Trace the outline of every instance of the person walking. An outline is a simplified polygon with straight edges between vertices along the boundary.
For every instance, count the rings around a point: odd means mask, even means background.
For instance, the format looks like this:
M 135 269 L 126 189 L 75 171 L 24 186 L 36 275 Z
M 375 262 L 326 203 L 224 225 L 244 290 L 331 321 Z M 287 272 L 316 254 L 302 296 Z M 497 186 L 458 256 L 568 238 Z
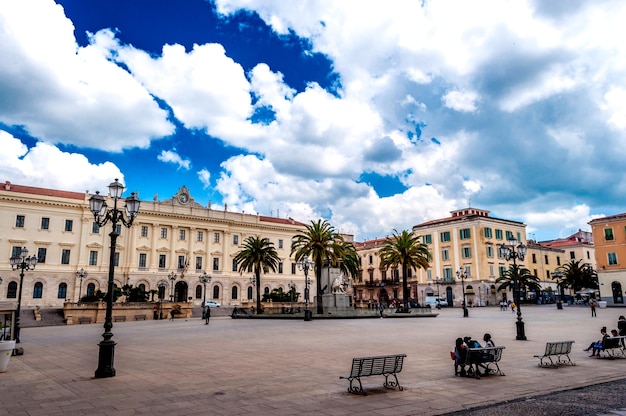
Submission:
M 211 313 L 210 311 L 210 307 L 207 306 L 205 312 L 205 325 L 208 325 L 209 323 Z
M 590 299 L 588 303 L 591 309 L 591 315 L 592 317 L 596 317 L 596 308 L 598 305 L 596 300 L 592 298 L 593 299 Z

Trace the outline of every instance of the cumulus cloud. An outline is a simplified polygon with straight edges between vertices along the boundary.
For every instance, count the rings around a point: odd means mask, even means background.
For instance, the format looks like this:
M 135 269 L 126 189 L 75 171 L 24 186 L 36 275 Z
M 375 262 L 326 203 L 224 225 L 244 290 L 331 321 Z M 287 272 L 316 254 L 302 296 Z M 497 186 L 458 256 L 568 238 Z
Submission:
M 157 159 L 165 163 L 172 163 L 178 166 L 178 170 L 179 169 L 189 170 L 191 164 L 190 160 L 182 158 L 175 150 L 168 150 L 170 151 L 163 150 L 157 157 Z
M 471 91 L 454 90 L 450 91 L 443 96 L 443 101 L 445 106 L 457 111 L 464 112 L 473 112 L 477 110 L 477 103 L 478 97 L 476 93 Z
M 200 181 L 203 185 L 203 189 L 207 189 L 210 185 L 210 178 L 211 176 L 209 171 L 205 168 L 197 172 L 198 177 Z

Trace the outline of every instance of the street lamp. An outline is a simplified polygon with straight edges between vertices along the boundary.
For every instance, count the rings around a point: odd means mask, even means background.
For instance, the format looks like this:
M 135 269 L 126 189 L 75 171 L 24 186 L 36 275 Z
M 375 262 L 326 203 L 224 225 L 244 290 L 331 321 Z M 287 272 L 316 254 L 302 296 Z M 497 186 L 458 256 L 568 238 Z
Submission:
M 168 276 L 168 278 L 171 282 L 171 283 L 170 302 L 174 302 L 174 283 L 177 277 L 176 273 L 175 272 L 171 272 Z
M 296 287 L 294 282 L 292 281 L 291 280 L 288 284 L 288 286 L 290 290 L 290 313 L 294 314 L 293 313 L 293 300 L 294 292 Z
M 304 321 L 310 321 L 312 313 L 309 309 L 309 287 L 310 281 L 308 277 L 308 272 L 310 268 L 314 266 L 314 262 L 309 260 L 306 254 L 298 264 L 298 269 L 304 272 L 305 282 L 305 291 L 304 295 L 305 301 L 305 314 Z
M 512 259 L 513 260 L 514 280 L 514 300 L 517 306 L 517 318 L 516 327 L 517 331 L 516 340 L 526 340 L 524 324 L 522 320 L 520 297 L 520 283 L 519 274 L 516 263 L 516 259 L 523 261 L 525 256 L 527 247 L 521 243 L 517 245 L 518 242 L 516 238 L 511 235 L 508 240 L 509 245 L 501 244 L 499 248 L 500 252 L 500 256 L 504 258 L 508 261 Z
M 199 277 L 200 282 L 203 283 L 204 298 L 203 299 L 203 307 L 207 306 L 206 305 L 206 284 L 211 282 L 211 276 L 206 273 L 206 271 L 203 271 L 201 275 Z
M 88 276 L 88 272 L 85 271 L 84 268 L 81 268 L 80 270 L 76 272 L 76 276 L 81 279 L 80 280 L 79 291 L 78 302 L 79 304 L 81 300 L 82 290 L 82 284 L 83 278 L 84 278 Z
M 440 294 L 439 285 L 441 284 L 441 280 L 438 276 L 436 279 L 437 291 L 437 298 L 436 307 L 437 309 L 441 309 L 440 300 Z
M 562 302 L 565 296 L 562 278 L 563 278 L 563 273 L 559 270 L 555 270 L 552 274 L 552 278 L 557 280 L 557 281 L 559 288 L 559 294 L 557 304 L 557 309 L 561 309 L 562 311 L 563 307 Z
M 459 277 L 462 281 L 463 301 L 462 305 L 463 309 L 463 317 L 468 317 L 468 310 L 466 306 L 466 295 L 464 281 L 468 276 L 466 271 L 465 268 L 461 267 L 456 273 L 457 277 L 457 280 Z
M 15 319 L 15 325 L 14 336 L 16 343 L 20 343 L 20 319 L 21 305 L 24 271 L 34 269 L 38 261 L 36 255 L 28 256 L 29 250 L 25 247 L 23 247 L 18 255 L 16 254 L 10 258 L 10 263 L 13 270 L 20 270 L 20 282 L 18 296 L 18 301 Z
M 159 309 L 160 307 L 159 319 L 163 319 L 163 312 L 162 314 L 163 303 L 165 295 L 165 289 L 167 286 L 167 282 L 163 280 L 161 280 L 157 285 L 159 289 Z
M 111 330 L 113 326 L 112 321 L 112 313 L 114 297 L 114 277 L 116 240 L 119 235 L 118 228 L 118 222 L 121 222 L 125 227 L 130 228 L 139 211 L 140 201 L 133 192 L 125 201 L 125 210 L 128 220 L 125 219 L 123 211 L 118 208 L 117 204 L 122 195 L 124 187 L 117 179 L 109 185 L 109 195 L 113 200 L 113 208 L 108 209 L 107 204 L 104 197 L 97 192 L 89 200 L 90 209 L 94 216 L 95 222 L 101 227 L 105 225 L 110 220 L 112 224 L 112 230 L 109 235 L 111 240 L 109 263 L 109 268 L 107 294 L 107 300 L 103 338 L 99 344 L 99 354 L 98 367 L 95 372 L 95 378 L 115 377 L 114 360 L 114 352 L 116 343 L 112 340 L 113 334 Z

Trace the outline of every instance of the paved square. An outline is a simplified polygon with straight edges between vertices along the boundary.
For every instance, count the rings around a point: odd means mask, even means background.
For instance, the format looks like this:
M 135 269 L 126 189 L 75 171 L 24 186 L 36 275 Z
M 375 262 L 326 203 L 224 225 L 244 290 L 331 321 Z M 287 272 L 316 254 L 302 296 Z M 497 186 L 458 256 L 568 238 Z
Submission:
M 469 309 L 470 318 L 463 318 L 461 309 L 443 309 L 437 318 L 394 319 L 288 320 L 212 318 L 208 326 L 199 318 L 172 322 L 167 320 L 115 323 L 113 329 L 117 343 L 115 360 L 116 376 L 108 379 L 93 379 L 103 327 L 99 324 L 21 329 L 25 355 L 11 358 L 7 372 L 0 374 L 0 415 L 131 415 L 152 414 L 181 415 L 363 415 L 431 415 L 623 378 L 626 359 L 610 360 L 590 358 L 582 349 L 599 337 L 599 327 L 616 328 L 618 315 L 626 313 L 625 309 L 599 309 L 597 318 L 591 318 L 588 307 L 570 306 L 558 311 L 554 305 L 522 306 L 528 341 L 515 341 L 515 314 L 492 307 Z M 506 346 L 500 366 L 506 376 L 488 376 L 479 380 L 455 377 L 449 353 L 457 336 L 470 336 L 481 339 L 484 332 L 491 332 L 496 344 Z M 398 377 L 405 391 L 383 389 L 383 376 L 364 378 L 363 383 L 367 396 L 347 394 L 348 381 L 338 379 L 349 372 L 352 357 L 406 352 L 404 368 Z M 576 340 L 571 357 L 577 366 L 554 369 L 538 368 L 534 355 L 543 352 L 546 341 Z

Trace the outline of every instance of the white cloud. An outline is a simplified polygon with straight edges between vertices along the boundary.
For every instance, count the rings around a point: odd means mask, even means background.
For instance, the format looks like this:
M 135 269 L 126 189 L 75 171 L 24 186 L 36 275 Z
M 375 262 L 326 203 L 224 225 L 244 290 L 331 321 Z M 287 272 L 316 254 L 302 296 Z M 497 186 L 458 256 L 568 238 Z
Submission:
M 460 112 L 473 112 L 477 110 L 477 104 L 478 96 L 475 92 L 471 91 L 458 90 L 450 91 L 443 96 L 443 101 L 445 106 Z
M 203 185 L 203 189 L 207 189 L 210 185 L 210 179 L 211 175 L 209 171 L 205 168 L 204 168 L 197 172 L 198 177 L 200 181 Z
M 157 159 L 165 163 L 172 163 L 177 165 L 179 169 L 190 170 L 191 161 L 188 159 L 184 159 L 174 150 L 169 151 L 163 150 L 157 157 Z

